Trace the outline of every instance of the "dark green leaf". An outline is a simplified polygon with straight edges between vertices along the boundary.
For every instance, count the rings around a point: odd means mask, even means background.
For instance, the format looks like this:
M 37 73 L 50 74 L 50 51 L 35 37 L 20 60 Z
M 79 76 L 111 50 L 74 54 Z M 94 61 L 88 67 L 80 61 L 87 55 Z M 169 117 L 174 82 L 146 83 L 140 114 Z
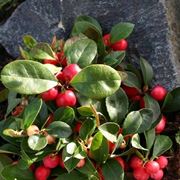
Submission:
M 0 103 L 4 101 L 8 98 L 9 90 L 8 89 L 4 89 L 0 91 Z
M 106 139 L 112 142 L 116 142 L 117 140 L 117 133 L 119 132 L 119 128 L 120 128 L 118 124 L 113 122 L 108 122 L 106 123 L 105 123 L 98 127 L 99 130 L 103 135 Z
M 118 162 L 114 159 L 109 159 L 102 167 L 103 175 L 105 178 L 105 180 L 124 180 L 124 173 L 121 167 Z
M 80 93 L 86 96 L 91 98 L 98 99 L 104 98 L 111 95 L 116 92 L 119 88 L 121 81 L 121 79 L 117 71 L 110 67 L 106 65 L 101 65 L 96 64 L 98 65 L 91 65 L 85 68 L 78 73 L 71 81 L 71 85 Z
M 24 128 L 26 129 L 31 125 L 32 125 L 35 120 L 37 116 L 40 111 L 42 104 L 42 100 L 37 98 L 36 98 L 32 100 L 25 109 L 23 115 L 23 121 L 24 119 L 23 124 Z
M 12 144 L 2 144 L 4 145 L 0 146 L 0 153 L 9 154 L 19 154 L 20 152 L 19 153 L 19 148 L 16 146 Z
M 57 80 L 53 74 L 46 68 L 45 68 L 43 64 L 37 62 L 26 60 L 17 60 L 13 62 L 12 62 L 5 66 L 1 72 L 1 78 L 2 82 L 7 88 L 19 93 L 24 94 L 38 94 L 48 90 L 57 85 Z
M 172 140 L 167 136 L 163 135 L 160 135 L 156 136 L 156 137 L 153 149 L 153 158 L 158 157 L 168 150 L 172 147 Z
M 134 146 L 134 148 L 147 151 L 148 149 L 145 148 L 141 146 L 140 142 L 140 138 L 138 134 L 134 134 L 132 137 L 131 142 L 133 148 Z
M 141 57 L 140 60 L 140 65 L 143 77 L 144 83 L 145 85 L 149 85 L 151 82 L 153 78 L 153 70 L 151 66 L 145 59 Z
M 101 132 L 97 132 L 94 137 L 90 148 L 90 152 L 93 158 L 94 159 L 98 162 L 100 162 L 101 163 L 106 161 L 108 157 L 109 150 L 108 146 L 108 142 L 104 136 L 103 136 Z
M 29 137 L 28 140 L 28 144 L 31 149 L 34 150 L 38 151 L 42 149 L 47 145 L 47 141 L 45 136 L 37 135 L 33 135 Z
M 126 39 L 132 32 L 134 28 L 134 24 L 130 23 L 119 23 L 114 26 L 112 28 L 110 33 L 111 37 L 111 43 L 114 43 L 122 39 Z
M 71 127 L 66 123 L 61 121 L 57 121 L 53 122 L 49 125 L 47 130 L 49 134 L 50 134 L 56 137 L 61 138 L 65 138 L 69 137 L 72 133 Z
M 90 106 L 81 106 L 77 108 L 78 113 L 82 116 L 92 116 L 93 114 L 91 109 Z
M 23 41 L 27 48 L 31 48 L 30 49 L 34 47 L 37 43 L 37 41 L 30 35 L 27 35 L 23 36 Z
M 112 95 L 106 98 L 105 102 L 106 104 L 106 108 L 109 116 L 111 120 L 111 121 L 118 122 L 118 123 L 122 121 L 125 117 L 125 115 L 126 115 L 128 111 L 129 103 L 128 98 L 126 94 L 122 89 L 123 88 L 119 88 L 119 90 L 118 90 Z
M 153 129 L 155 128 L 151 129 L 145 132 L 144 133 L 146 141 L 146 147 L 149 151 L 150 150 L 154 143 L 155 137 L 155 129 Z
M 81 39 L 75 42 L 68 48 L 66 52 L 66 56 L 68 60 L 69 64 L 77 64 L 82 68 L 87 66 L 91 64 L 91 63 L 94 59 L 97 53 L 97 48 L 96 44 L 93 40 L 89 39 Z

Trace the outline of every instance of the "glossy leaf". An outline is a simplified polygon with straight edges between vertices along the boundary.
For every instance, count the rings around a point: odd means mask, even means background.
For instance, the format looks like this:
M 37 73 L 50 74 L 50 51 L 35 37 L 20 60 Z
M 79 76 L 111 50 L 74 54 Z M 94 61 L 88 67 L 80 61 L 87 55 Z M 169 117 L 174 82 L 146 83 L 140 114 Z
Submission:
M 151 82 L 153 78 L 153 70 L 151 66 L 145 59 L 141 57 L 140 60 L 140 65 L 143 77 L 144 83 L 145 85 L 149 85 Z
M 153 158 L 158 157 L 171 148 L 173 143 L 172 144 L 172 140 L 167 136 L 163 135 L 158 135 L 155 140 L 153 150 Z
M 29 137 L 28 140 L 28 144 L 31 149 L 34 150 L 38 151 L 42 149 L 47 145 L 47 141 L 45 136 L 37 135 L 33 135 Z
M 27 48 L 31 48 L 30 49 L 34 47 L 37 43 L 37 41 L 30 35 L 24 35 L 23 37 L 23 41 Z
M 56 121 L 54 122 L 53 122 L 49 125 L 47 130 L 49 134 L 50 134 L 56 137 L 61 138 L 65 138 L 69 137 L 72 133 L 72 129 L 71 128 L 67 123 L 60 121 Z
M 141 146 L 140 142 L 140 138 L 138 134 L 134 134 L 132 137 L 131 142 L 132 147 L 134 147 L 134 148 L 147 151 L 148 149 L 145 148 Z
M 123 90 L 122 88 L 119 88 L 114 94 L 106 98 L 105 102 L 107 111 L 109 116 L 111 120 L 111 121 L 118 122 L 118 123 L 122 121 L 125 117 L 125 115 L 126 115 L 128 111 L 129 103 L 128 98 L 126 94 Z
M 109 159 L 106 163 L 102 165 L 103 176 L 105 177 L 105 180 L 123 180 L 124 178 L 124 173 L 121 167 L 118 162 L 114 159 Z
M 111 43 L 114 43 L 122 39 L 126 39 L 132 32 L 134 28 L 134 24 L 130 23 L 119 23 L 114 26 L 112 28 L 110 33 L 111 37 Z
M 26 107 L 23 114 L 23 125 L 26 130 L 30 125 L 32 125 L 35 120 L 37 116 L 40 111 L 42 104 L 42 100 L 37 98 L 36 98 L 32 100 L 28 106 L 26 106 Z
M 53 74 L 55 74 L 61 71 L 62 68 L 60 67 L 58 67 L 52 64 L 42 64 Z
M 119 128 L 120 128 L 118 124 L 113 122 L 108 122 L 106 123 L 105 123 L 98 127 L 99 130 L 103 135 L 106 139 L 112 142 L 116 142 L 117 140 L 117 133 L 119 132 Z
M 0 146 L 0 153 L 7 154 L 14 154 L 18 155 L 20 152 L 19 153 L 19 148 L 16 146 L 12 144 L 8 143 L 6 144 L 2 144 L 4 145 Z
M 101 99 L 111 95 L 117 91 L 120 85 L 121 81 L 121 79 L 117 71 L 110 67 L 106 65 L 101 65 L 96 64 L 98 65 L 91 65 L 85 68 L 78 73 L 70 82 L 73 87 L 82 94 L 88 97 L 96 99 Z
M 17 61 L 12 62 L 5 66 L 1 72 L 1 79 L 3 84 L 9 89 L 16 92 L 23 94 L 38 94 L 48 90 L 57 85 L 57 80 L 51 72 L 40 63 L 32 61 L 26 60 L 15 60 Z
M 109 151 L 108 145 L 108 141 L 106 139 L 102 134 L 101 132 L 97 132 L 93 138 L 93 140 L 90 148 L 90 152 L 94 160 L 95 159 L 97 162 L 101 163 L 107 160 Z
M 93 114 L 91 109 L 90 106 L 81 106 L 77 108 L 78 113 L 82 116 L 92 116 Z
M 82 68 L 87 66 L 91 64 L 91 63 L 94 59 L 97 53 L 97 48 L 96 44 L 93 40 L 89 39 L 80 39 L 71 45 L 66 52 L 66 56 L 69 64 L 77 64 Z
M 146 147 L 149 151 L 150 150 L 154 143 L 155 137 L 155 129 L 153 129 L 155 128 L 151 129 L 145 132 L 144 133 L 146 141 Z

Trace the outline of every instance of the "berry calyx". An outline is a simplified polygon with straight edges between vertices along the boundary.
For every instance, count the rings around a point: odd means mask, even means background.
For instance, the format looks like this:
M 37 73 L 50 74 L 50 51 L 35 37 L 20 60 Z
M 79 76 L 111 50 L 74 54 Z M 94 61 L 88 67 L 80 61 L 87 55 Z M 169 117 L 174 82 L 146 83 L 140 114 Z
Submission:
M 155 130 L 156 133 L 159 134 L 164 131 L 166 125 L 166 121 L 167 121 L 165 116 L 162 116 L 162 117 L 159 123 L 156 125 Z
M 63 67 L 67 66 L 67 60 L 65 56 L 63 51 L 61 52 L 56 53 L 56 55 L 58 59 L 59 64 L 63 66 Z
M 50 175 L 50 169 L 43 166 L 39 166 L 35 171 L 35 176 L 36 180 L 47 180 L 49 175 Z
M 65 107 L 70 106 L 72 107 L 76 105 L 76 97 L 73 91 L 69 90 L 64 91 L 66 92 L 62 92 L 57 95 L 56 100 L 56 105 L 59 107 Z
M 85 164 L 85 159 L 81 159 L 76 166 L 78 168 L 82 168 Z
M 118 41 L 112 45 L 111 44 L 111 48 L 115 51 L 122 51 L 126 50 L 128 46 L 128 42 L 124 39 L 122 39 Z
M 67 66 L 63 69 L 62 74 L 63 72 L 63 78 L 66 80 L 64 81 L 69 81 L 67 82 L 71 81 L 74 76 L 78 74 L 81 70 L 81 68 L 76 64 L 71 64 Z
M 58 166 L 60 159 L 58 155 L 49 154 L 48 156 L 47 154 L 47 156 L 43 158 L 43 163 L 45 167 L 50 168 L 54 168 Z
M 120 157 L 115 157 L 115 158 L 122 168 L 123 169 L 125 169 L 125 164 L 124 160 Z
M 51 88 L 51 89 L 41 94 L 41 97 L 44 101 L 48 101 L 55 100 L 58 94 L 58 92 L 57 88 Z
M 110 38 L 110 34 L 107 34 L 103 36 L 103 42 L 105 46 L 111 46 Z
M 158 163 L 156 161 L 150 160 L 152 161 L 147 162 L 144 167 L 145 167 L 147 173 L 149 174 L 153 174 L 159 171 L 160 167 Z
M 133 175 L 136 180 L 148 180 L 149 179 L 149 175 L 143 167 L 139 168 L 134 169 L 133 174 Z
M 162 179 L 164 175 L 163 170 L 160 169 L 159 171 L 155 173 L 150 175 L 152 179 L 157 180 L 161 180 Z
M 34 135 L 35 134 L 39 134 L 39 129 L 36 125 L 33 125 L 29 126 L 26 130 L 27 135 L 30 136 Z
M 167 93 L 167 90 L 162 86 L 158 85 L 154 87 L 151 91 L 151 93 L 150 93 L 153 98 L 158 101 L 163 101 Z
M 160 156 L 160 158 L 159 156 L 157 160 L 156 158 L 156 161 L 159 165 L 161 169 L 164 169 L 168 164 L 168 159 L 164 156 Z
M 130 161 L 130 167 L 133 169 L 142 168 L 143 166 L 143 160 L 136 156 L 133 156 Z

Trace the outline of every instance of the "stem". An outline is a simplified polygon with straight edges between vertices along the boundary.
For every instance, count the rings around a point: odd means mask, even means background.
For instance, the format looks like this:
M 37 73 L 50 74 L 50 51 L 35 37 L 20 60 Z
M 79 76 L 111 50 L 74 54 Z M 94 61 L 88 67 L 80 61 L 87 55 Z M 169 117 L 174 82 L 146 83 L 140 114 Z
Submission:
M 137 149 L 136 152 L 135 152 L 138 157 L 143 160 L 144 160 L 144 155 L 143 157 L 142 153 L 140 153 Z
M 100 121 L 99 116 L 96 110 L 92 104 L 90 104 L 90 107 L 95 117 L 96 121 L 96 126 L 99 127 L 100 125 Z

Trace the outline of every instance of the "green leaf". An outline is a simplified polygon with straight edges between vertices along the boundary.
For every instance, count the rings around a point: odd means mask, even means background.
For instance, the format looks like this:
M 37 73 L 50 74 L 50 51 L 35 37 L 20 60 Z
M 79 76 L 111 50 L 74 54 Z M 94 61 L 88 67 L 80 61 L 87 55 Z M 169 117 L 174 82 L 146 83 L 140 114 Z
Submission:
M 105 162 L 107 160 L 109 151 L 108 145 L 108 141 L 106 139 L 102 134 L 101 132 L 97 132 L 94 137 L 90 148 L 90 152 L 93 158 L 94 159 L 98 162 L 101 163 Z
M 140 65 L 143 77 L 144 83 L 145 85 L 149 85 L 151 82 L 153 78 L 153 70 L 151 66 L 145 59 L 141 57 L 140 60 Z
M 156 122 L 158 119 L 161 113 L 159 103 L 150 96 L 147 94 L 145 94 L 144 99 L 145 103 L 145 107 L 151 109 L 153 113 L 152 122 L 152 124 Z
M 70 125 L 72 124 L 75 118 L 75 113 L 73 109 L 74 108 L 68 107 L 60 107 L 62 108 L 58 108 L 54 113 L 54 121 L 61 121 L 66 123 Z
M 53 74 L 55 74 L 61 71 L 62 68 L 60 67 L 58 67 L 52 64 L 42 64 Z
M 158 157 L 171 148 L 173 143 L 172 144 L 172 140 L 167 136 L 163 135 L 160 135 L 156 136 L 156 137 L 153 149 L 153 154 L 152 156 L 153 158 Z
M 29 137 L 28 140 L 28 144 L 31 149 L 34 150 L 38 151 L 42 149 L 47 145 L 47 141 L 45 136 L 37 135 L 33 135 Z
M 4 101 L 8 98 L 9 90 L 5 88 L 6 89 L 1 90 L 0 93 L 0 103 Z
M 105 177 L 105 180 L 124 180 L 124 173 L 121 167 L 118 162 L 114 159 L 109 159 L 106 163 L 102 165 L 103 176 Z
M 175 135 L 176 144 L 177 142 L 180 146 L 180 128 Z
M 49 134 L 50 134 L 56 137 L 61 138 L 67 138 L 72 134 L 72 130 L 70 126 L 66 123 L 61 121 L 57 121 L 53 122 L 49 125 L 47 130 Z
M 113 122 L 108 122 L 106 123 L 105 123 L 98 127 L 99 130 L 103 135 L 106 139 L 112 142 L 116 142 L 117 140 L 117 133 L 119 132 L 119 128 L 120 128 L 118 124 Z
M 57 85 L 57 80 L 53 74 L 46 68 L 45 68 L 43 64 L 37 62 L 26 60 L 17 60 L 13 62 L 12 62 L 5 66 L 1 72 L 1 78 L 2 82 L 5 86 L 6 87 L 11 90 L 17 92 L 21 94 L 38 94 L 48 90 Z
M 30 125 L 32 125 L 40 111 L 42 104 L 42 100 L 37 98 L 36 98 L 32 100 L 25 109 L 23 115 L 23 120 L 24 118 L 23 125 L 26 130 Z
M 123 134 L 133 134 L 137 133 L 139 128 L 140 128 L 141 125 L 143 120 L 139 111 L 133 111 L 129 113 L 123 123 Z
M 81 106 L 77 108 L 78 113 L 82 116 L 92 116 L 93 114 L 91 109 L 90 106 Z
M 112 28 L 110 33 L 111 37 L 111 43 L 114 43 L 122 39 L 126 39 L 132 32 L 134 28 L 134 24 L 130 23 L 119 23 L 114 26 Z
M 18 165 L 10 165 L 8 166 L 7 166 L 3 169 L 2 174 L 3 177 L 7 180 L 15 180 L 13 179 L 22 180 L 34 180 L 34 177 L 33 172 L 28 169 L 27 170 L 23 170 L 18 167 Z
M 106 65 L 102 65 L 99 64 L 95 65 L 91 65 L 81 70 L 70 82 L 73 87 L 78 91 L 85 96 L 96 99 L 101 99 L 111 95 L 115 93 L 119 88 L 121 81 L 121 79 L 117 71 L 110 67 Z
M 150 150 L 154 143 L 155 137 L 155 129 L 154 128 L 147 131 L 144 132 L 145 137 L 146 141 L 146 147 L 149 151 Z
M 84 121 L 80 129 L 79 135 L 82 140 L 86 140 L 87 139 L 93 134 L 96 127 L 96 123 L 95 119 L 91 120 L 92 119 L 88 119 Z
M 163 112 L 172 112 L 179 111 L 180 109 L 180 87 L 176 88 L 167 94 L 163 103 L 162 108 Z
M 4 145 L 0 146 L 0 153 L 7 154 L 14 154 L 18 155 L 19 153 L 19 148 L 16 146 L 12 144 L 8 143 L 6 144 L 2 144 Z
M 37 41 L 30 35 L 24 35 L 23 37 L 23 41 L 27 48 L 31 48 L 30 49 L 34 47 L 37 43 Z
M 141 146 L 140 142 L 140 138 L 138 134 L 134 134 L 132 137 L 131 142 L 133 148 L 134 146 L 134 148 L 146 151 L 149 150 Z
M 111 120 L 111 121 L 118 122 L 118 123 L 122 121 L 125 117 L 125 115 L 126 115 L 128 111 L 129 103 L 128 98 L 126 94 L 122 89 L 123 88 L 119 88 L 119 90 L 118 90 L 112 95 L 106 98 L 105 102 L 107 111 L 109 116 Z
M 69 64 L 77 64 L 82 68 L 87 66 L 91 64 L 95 57 L 97 53 L 97 48 L 96 44 L 93 40 L 89 39 L 80 39 L 71 45 L 66 52 L 66 56 Z
M 127 78 L 123 80 L 123 84 L 130 87 L 134 87 L 138 89 L 141 89 L 141 83 L 137 76 L 135 76 L 137 75 L 131 72 L 127 71 L 126 70 Z

